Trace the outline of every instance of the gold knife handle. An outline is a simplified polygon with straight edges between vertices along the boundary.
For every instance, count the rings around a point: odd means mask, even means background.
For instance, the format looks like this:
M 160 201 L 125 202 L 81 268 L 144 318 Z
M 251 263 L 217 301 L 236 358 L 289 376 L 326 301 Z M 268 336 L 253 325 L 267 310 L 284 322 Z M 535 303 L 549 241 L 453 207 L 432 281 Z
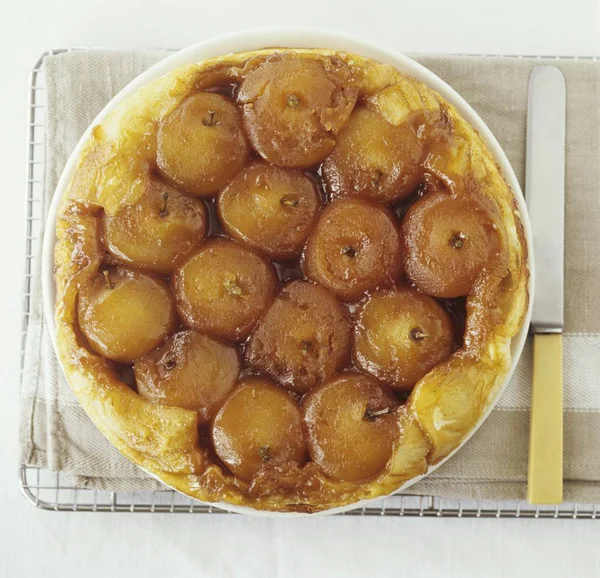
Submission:
M 528 501 L 533 504 L 560 504 L 563 499 L 563 410 L 562 387 L 562 334 L 536 334 L 533 338 L 533 386 L 531 411 L 528 486 Z

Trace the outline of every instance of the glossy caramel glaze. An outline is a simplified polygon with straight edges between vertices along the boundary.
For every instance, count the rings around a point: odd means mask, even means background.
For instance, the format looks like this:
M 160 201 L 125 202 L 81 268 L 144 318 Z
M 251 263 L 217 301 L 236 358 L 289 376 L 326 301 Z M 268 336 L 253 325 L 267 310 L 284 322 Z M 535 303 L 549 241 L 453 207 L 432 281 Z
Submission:
M 273 468 L 291 463 L 303 464 L 306 458 L 306 450 L 301 413 L 295 400 L 286 392 L 268 380 L 261 378 L 247 378 L 240 381 L 236 389 L 225 402 L 213 422 L 211 433 L 214 447 L 217 454 L 233 473 L 245 480 L 249 481 L 263 468 Z
M 307 243 L 303 264 L 303 269 L 307 277 L 329 289 L 336 297 L 347 302 L 356 302 L 363 298 L 368 291 L 391 285 L 399 279 L 402 269 L 401 241 L 398 222 L 395 215 L 384 207 L 372 202 L 359 199 L 337 200 L 326 207 Z
M 190 255 L 204 239 L 207 231 L 207 211 L 203 202 L 186 195 L 159 179 L 154 179 L 148 183 L 146 192 L 137 204 L 123 207 L 115 216 L 105 215 L 103 221 L 104 242 L 108 251 L 117 261 L 127 265 L 144 269 L 162 275 L 168 275 Z
M 239 353 L 233 345 L 218 341 L 203 334 L 188 330 L 178 333 L 166 339 L 161 346 L 136 361 L 134 366 L 135 378 L 138 393 L 148 401 L 198 411 L 199 423 L 204 424 L 211 420 L 237 381 L 241 368 Z
M 299 170 L 279 167 L 256 161 L 238 174 L 221 193 L 218 200 L 219 223 L 227 235 L 277 261 L 287 261 L 298 257 L 314 225 L 321 206 L 321 198 L 316 179 Z
M 303 401 L 303 408 L 308 435 L 309 450 L 311 457 L 326 473 L 334 478 L 346 481 L 358 481 L 375 476 L 383 470 L 391 456 L 395 440 L 399 435 L 397 425 L 396 410 L 398 403 L 391 390 L 365 375 L 350 372 L 342 374 L 314 389 Z
M 451 453 L 478 423 L 510 368 L 510 339 L 518 331 L 527 307 L 527 253 L 515 200 L 482 140 L 445 100 L 425 86 L 386 65 L 354 55 L 321 50 L 267 50 L 218 58 L 174 71 L 135 93 L 94 129 L 58 212 L 56 257 L 58 351 L 69 381 L 86 411 L 110 441 L 128 457 L 175 488 L 199 499 L 280 511 L 314 512 L 390 493 Z
M 436 365 L 449 356 L 453 349 L 454 331 L 450 314 L 437 300 L 407 285 L 403 285 L 395 289 L 377 291 L 366 300 L 357 311 L 353 347 L 353 358 L 359 368 L 399 391 L 410 391 L 414 385 Z
M 323 382 L 348 365 L 350 358 L 350 327 L 347 312 L 326 289 L 306 281 L 297 280 L 285 285 L 248 341 L 245 352 L 245 360 L 250 370 L 267 375 L 284 387 L 300 393 L 305 393 L 315 385 Z
M 243 341 L 271 303 L 277 289 L 277 275 L 275 269 L 271 263 L 251 250 L 233 241 L 218 237 L 214 237 L 202 245 L 199 250 L 173 274 L 172 286 L 183 322 L 190 327 L 217 337 L 233 341 Z

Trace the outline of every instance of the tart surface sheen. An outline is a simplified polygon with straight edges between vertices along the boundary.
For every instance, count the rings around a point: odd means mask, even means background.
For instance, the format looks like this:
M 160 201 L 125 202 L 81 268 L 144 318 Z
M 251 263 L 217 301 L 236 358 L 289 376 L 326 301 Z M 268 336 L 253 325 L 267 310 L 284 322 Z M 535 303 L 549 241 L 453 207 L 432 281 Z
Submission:
M 55 259 L 57 349 L 65 374 L 78 399 L 98 428 L 126 457 L 173 488 L 200 500 L 274 511 L 317 512 L 392 493 L 454 452 L 495 400 L 511 364 L 510 342 L 521 326 L 529 304 L 527 250 L 516 200 L 488 148 L 475 130 L 438 93 L 388 65 L 353 54 L 319 49 L 268 49 L 223 56 L 179 68 L 154 81 L 121 102 L 92 132 L 58 208 Z M 140 386 L 123 381 L 123 364 L 133 367 Z M 119 290 L 136 308 L 120 303 Z

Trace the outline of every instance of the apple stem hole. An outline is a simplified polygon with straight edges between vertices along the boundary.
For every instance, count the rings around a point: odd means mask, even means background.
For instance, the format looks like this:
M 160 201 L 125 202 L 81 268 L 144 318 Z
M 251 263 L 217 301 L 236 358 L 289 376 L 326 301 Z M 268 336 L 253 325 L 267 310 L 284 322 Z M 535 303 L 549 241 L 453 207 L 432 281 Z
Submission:
M 215 120 L 215 111 L 209 110 L 208 115 L 207 117 L 203 119 L 203 122 L 204 126 L 211 127 L 215 126 L 219 123 Z
M 164 191 L 161 196 L 161 206 L 159 215 L 163 218 L 167 216 L 168 214 L 168 206 L 167 208 L 169 195 L 168 191 Z
M 114 284 L 113 284 L 108 270 L 104 270 L 103 273 L 104 278 L 108 289 L 111 290 L 114 288 Z
M 465 236 L 461 233 L 458 233 L 453 235 L 450 242 L 452 248 L 457 249 L 461 249 L 464 245 Z
M 410 336 L 413 341 L 421 341 L 427 337 L 427 334 L 420 328 L 418 327 L 411 329 Z
M 236 282 L 237 281 L 228 279 L 224 282 L 224 286 L 226 290 L 230 295 L 241 296 L 242 294 L 242 290 L 240 286 L 236 284 Z
M 294 94 L 290 94 L 287 98 L 287 106 L 291 108 L 296 108 L 300 103 L 298 96 Z
M 280 202 L 283 206 L 288 207 L 293 207 L 291 208 L 298 206 L 299 202 L 296 198 L 289 196 L 285 196 L 281 198 Z
M 263 463 L 270 461 L 269 447 L 267 446 L 261 446 L 258 451 L 261 459 Z
M 374 421 L 378 417 L 389 414 L 393 411 L 391 407 L 387 407 L 380 410 L 372 410 L 367 407 L 365 412 L 364 419 L 368 421 Z

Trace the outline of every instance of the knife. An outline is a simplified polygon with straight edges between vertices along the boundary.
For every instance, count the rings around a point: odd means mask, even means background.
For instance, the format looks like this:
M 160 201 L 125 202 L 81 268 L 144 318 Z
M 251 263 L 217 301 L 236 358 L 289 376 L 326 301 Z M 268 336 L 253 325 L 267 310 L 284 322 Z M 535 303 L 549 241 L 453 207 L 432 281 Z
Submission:
M 562 72 L 554 66 L 537 66 L 531 73 L 529 84 L 526 160 L 526 201 L 531 222 L 534 255 L 536 264 L 531 326 L 533 337 L 533 373 L 527 500 L 533 504 L 561 504 L 563 494 L 563 421 L 562 388 L 562 349 L 564 278 L 565 149 L 566 117 L 566 84 Z

